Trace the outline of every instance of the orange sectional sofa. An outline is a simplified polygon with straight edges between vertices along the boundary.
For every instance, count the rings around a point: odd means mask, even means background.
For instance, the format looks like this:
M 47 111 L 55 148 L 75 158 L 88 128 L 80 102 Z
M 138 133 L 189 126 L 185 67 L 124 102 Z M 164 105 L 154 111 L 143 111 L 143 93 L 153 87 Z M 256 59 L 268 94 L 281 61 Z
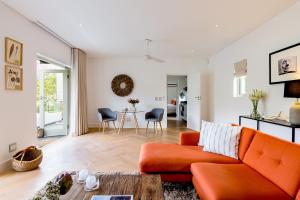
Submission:
M 140 154 L 139 166 L 141 173 L 156 174 L 160 174 L 163 181 L 179 182 L 188 181 L 192 181 L 197 192 L 201 200 L 245 199 L 258 200 L 262 199 L 266 200 L 293 199 L 300 197 L 300 145 L 292 143 L 279 139 L 249 128 L 243 128 L 241 134 L 239 147 L 238 160 L 217 154 L 202 151 L 203 147 L 196 146 L 199 140 L 200 134 L 196 132 L 181 132 L 179 144 L 147 143 L 142 146 Z

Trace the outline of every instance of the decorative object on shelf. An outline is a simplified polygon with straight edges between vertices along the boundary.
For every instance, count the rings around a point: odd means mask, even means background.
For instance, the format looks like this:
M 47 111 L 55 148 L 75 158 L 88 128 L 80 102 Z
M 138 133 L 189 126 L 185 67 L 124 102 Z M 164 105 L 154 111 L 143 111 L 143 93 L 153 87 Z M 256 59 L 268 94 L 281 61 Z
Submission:
M 300 56 L 300 43 L 293 45 L 277 51 L 273 52 L 269 54 L 269 83 L 272 84 L 284 83 L 285 82 L 295 80 L 299 80 L 300 74 L 300 68 L 298 59 Z
M 55 183 L 58 185 L 59 185 L 60 195 L 64 195 L 65 194 L 69 191 L 73 184 L 73 180 L 71 174 L 67 172 L 65 172 L 61 173 L 61 174 L 57 176 Z
M 296 81 L 294 81 L 286 82 L 284 86 L 284 97 L 289 98 L 297 98 L 297 100 L 294 104 L 294 105 L 290 107 L 289 114 L 289 119 L 290 123 L 296 125 L 300 125 L 300 103 L 298 100 L 299 97 L 300 99 L 300 80 Z
M 5 86 L 6 90 L 22 90 L 23 88 L 23 70 L 22 68 L 9 65 L 5 65 Z
M 251 112 L 251 117 L 255 118 L 256 119 L 260 119 L 261 117 L 258 111 L 258 107 L 259 101 L 265 97 L 265 93 L 262 90 L 254 89 L 250 95 L 249 93 L 249 98 L 251 101 L 253 105 L 252 114 Z
M 277 115 L 271 116 L 262 116 L 263 119 L 270 120 L 281 120 L 287 122 L 289 122 L 288 118 L 281 110 Z
M 130 103 L 131 104 L 134 111 L 136 111 L 136 106 L 135 105 L 139 103 L 139 99 L 134 99 L 130 98 L 128 101 L 128 103 Z
M 5 39 L 5 62 L 11 64 L 19 66 L 22 66 L 23 47 L 23 44 L 17 41 L 7 37 Z
M 122 97 L 127 96 L 131 93 L 134 87 L 134 85 L 133 81 L 128 75 L 124 74 L 120 74 L 120 75 L 115 76 L 112 81 L 111 86 L 112 89 L 115 94 Z
M 27 171 L 32 170 L 38 168 L 39 165 L 42 161 L 43 156 L 42 151 L 34 146 L 30 146 L 25 149 L 21 151 L 20 151 L 13 156 L 12 165 L 13 169 L 17 171 Z

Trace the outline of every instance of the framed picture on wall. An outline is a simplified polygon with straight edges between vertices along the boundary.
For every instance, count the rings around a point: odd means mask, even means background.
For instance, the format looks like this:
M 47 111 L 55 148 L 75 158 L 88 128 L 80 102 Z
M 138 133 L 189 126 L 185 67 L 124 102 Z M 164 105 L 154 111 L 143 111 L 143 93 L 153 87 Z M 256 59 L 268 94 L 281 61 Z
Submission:
M 272 84 L 284 83 L 285 82 L 295 80 L 300 80 L 300 43 L 293 45 L 283 49 L 273 52 L 269 54 L 269 83 Z
M 9 65 L 5 65 L 5 86 L 6 90 L 22 90 L 23 88 L 23 70 L 22 68 Z
M 17 41 L 7 37 L 5 39 L 5 62 L 9 64 L 17 65 L 18 66 L 22 66 L 23 48 L 23 44 Z

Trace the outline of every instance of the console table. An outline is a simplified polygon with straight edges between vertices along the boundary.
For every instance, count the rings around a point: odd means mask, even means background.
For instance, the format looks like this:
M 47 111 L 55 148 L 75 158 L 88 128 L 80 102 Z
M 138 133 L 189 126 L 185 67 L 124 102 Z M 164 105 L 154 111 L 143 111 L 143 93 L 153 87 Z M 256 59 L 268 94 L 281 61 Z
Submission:
M 260 130 L 260 122 L 268 123 L 272 124 L 286 127 L 291 128 L 292 132 L 291 135 L 292 133 L 292 142 L 295 142 L 295 130 L 296 128 L 300 128 L 300 125 L 294 125 L 286 121 L 275 119 L 271 120 L 267 119 L 260 118 L 262 119 L 256 119 L 249 116 L 239 116 L 239 125 L 241 125 L 241 121 L 243 117 L 244 118 L 254 120 L 256 121 L 256 127 L 257 125 L 256 129 L 259 130 Z

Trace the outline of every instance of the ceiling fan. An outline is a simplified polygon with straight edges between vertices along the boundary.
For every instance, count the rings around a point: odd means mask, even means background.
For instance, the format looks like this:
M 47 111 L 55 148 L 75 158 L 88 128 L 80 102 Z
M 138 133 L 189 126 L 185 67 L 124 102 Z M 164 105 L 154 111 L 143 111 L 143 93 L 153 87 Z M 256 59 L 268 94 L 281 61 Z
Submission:
M 144 56 L 146 60 L 152 60 L 156 62 L 162 63 L 166 61 L 165 60 L 155 57 L 153 57 L 150 53 L 150 47 L 149 47 L 151 42 L 153 41 L 150 39 L 145 39 L 146 45 L 146 52 Z

